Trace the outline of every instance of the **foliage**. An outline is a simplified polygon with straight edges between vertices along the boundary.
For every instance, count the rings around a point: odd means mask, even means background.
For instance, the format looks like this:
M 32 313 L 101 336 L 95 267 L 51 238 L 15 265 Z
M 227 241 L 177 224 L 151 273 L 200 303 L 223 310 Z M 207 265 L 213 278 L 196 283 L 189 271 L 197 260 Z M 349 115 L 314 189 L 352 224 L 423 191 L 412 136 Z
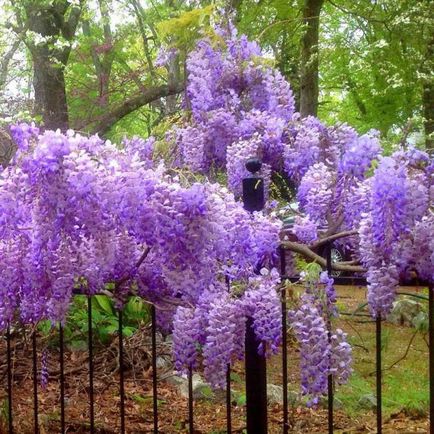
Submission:
M 396 0 L 374 3 L 367 0 L 325 2 L 320 15 L 319 71 L 320 87 L 319 118 L 328 123 L 347 122 L 363 134 L 373 128 L 380 130 L 385 145 L 390 146 L 410 132 L 420 132 L 412 137 L 412 141 L 423 145 L 423 137 L 420 133 L 423 125 L 423 86 L 432 82 L 432 66 L 428 48 L 432 38 L 432 25 L 430 4 L 426 1 L 410 0 Z M 295 96 L 298 101 L 300 71 L 302 67 L 300 55 L 300 47 L 303 34 L 302 10 L 305 2 L 296 0 L 289 3 L 281 0 L 270 0 L 262 2 L 241 1 L 236 14 L 238 27 L 252 39 L 258 41 L 265 52 L 272 54 L 278 68 L 293 85 Z
M 213 10 L 213 6 L 208 6 L 201 9 L 195 9 L 182 13 L 177 17 L 164 21 L 160 22 L 157 27 L 163 39 L 169 40 L 172 47 L 188 51 L 193 48 L 196 41 L 205 35 L 203 35 L 204 28 L 209 27 L 209 23 Z
M 119 332 L 119 316 L 112 299 L 104 295 L 97 295 L 92 298 L 92 324 L 93 334 L 96 342 L 103 344 L 110 342 Z M 65 323 L 64 332 L 66 344 L 75 349 L 87 348 L 88 318 L 88 306 L 87 297 L 82 295 L 78 295 L 73 298 Z M 131 297 L 122 308 L 123 314 L 123 335 L 127 337 L 131 336 L 137 329 L 150 323 L 150 314 L 148 305 L 139 297 Z M 52 323 L 47 320 L 39 323 L 38 328 L 44 335 L 51 339 Z M 57 333 L 54 341 L 50 341 L 49 345 L 57 345 Z

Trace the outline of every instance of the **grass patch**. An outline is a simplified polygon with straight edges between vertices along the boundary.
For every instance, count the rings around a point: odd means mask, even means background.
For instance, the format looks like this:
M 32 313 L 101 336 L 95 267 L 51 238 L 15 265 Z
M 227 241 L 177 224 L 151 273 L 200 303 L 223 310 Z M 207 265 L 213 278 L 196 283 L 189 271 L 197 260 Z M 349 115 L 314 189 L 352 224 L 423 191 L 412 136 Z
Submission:
M 385 417 L 401 412 L 413 417 L 420 417 L 427 414 L 429 405 L 428 357 L 428 348 L 422 334 L 418 333 L 414 338 L 405 358 L 392 367 L 390 366 L 404 356 L 415 331 L 413 328 L 396 326 L 385 323 L 383 326 L 382 341 L 383 383 L 383 413 Z M 345 411 L 351 416 L 357 416 L 367 412 L 367 408 L 362 408 L 359 403 L 360 397 L 368 395 L 375 397 L 375 342 L 374 325 L 370 323 L 358 323 L 351 321 L 350 329 L 348 320 L 341 325 L 349 334 L 350 341 L 353 346 L 354 372 L 348 384 L 338 387 L 336 395 L 343 403 Z

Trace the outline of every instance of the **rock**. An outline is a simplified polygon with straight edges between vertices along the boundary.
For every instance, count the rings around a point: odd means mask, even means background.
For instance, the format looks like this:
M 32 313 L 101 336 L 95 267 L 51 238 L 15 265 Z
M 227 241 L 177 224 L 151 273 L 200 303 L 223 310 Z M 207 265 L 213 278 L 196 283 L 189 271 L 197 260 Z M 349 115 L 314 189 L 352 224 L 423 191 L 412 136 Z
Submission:
M 159 369 L 163 369 L 165 370 L 170 368 L 171 366 L 172 368 L 172 360 L 170 356 L 166 356 L 162 355 L 164 356 L 157 356 L 156 362 L 158 370 Z
M 225 401 L 226 397 L 226 390 L 217 390 L 213 391 L 210 385 L 202 379 L 202 377 L 198 374 L 193 374 L 192 384 L 193 388 L 193 400 L 204 400 Z M 177 387 L 179 391 L 184 398 L 188 398 L 188 379 L 186 375 L 179 376 L 174 373 L 174 374 L 166 378 L 166 382 L 173 385 Z
M 174 374 L 169 376 L 164 380 L 169 384 L 174 385 L 180 387 L 185 383 L 187 383 L 187 381 L 186 377 L 179 376 L 174 373 Z
M 269 404 L 282 404 L 283 394 L 283 387 L 278 385 L 271 384 L 267 384 L 267 399 Z M 300 402 L 299 396 L 297 392 L 289 390 L 288 393 L 288 404 L 293 406 Z
M 333 402 L 333 408 L 337 410 L 343 409 L 343 402 L 338 398 L 334 397 Z M 323 408 L 328 408 L 328 397 L 326 396 L 321 396 L 319 400 L 319 406 Z
M 166 336 L 164 342 L 165 340 L 165 343 L 172 345 L 173 343 L 173 335 L 171 334 Z
M 408 298 L 403 298 L 398 300 L 393 303 L 393 307 L 391 312 L 386 319 L 393 324 L 409 326 L 413 326 L 416 317 L 423 311 L 423 307 L 421 303 L 415 300 Z
M 376 404 L 376 397 L 372 394 L 367 394 L 362 396 L 361 396 L 358 401 L 358 405 L 361 409 L 370 410 L 375 410 L 377 405 Z
M 192 384 L 193 392 L 193 400 L 211 400 L 215 398 L 215 395 L 211 388 L 209 384 L 205 382 L 199 374 L 193 374 Z M 188 398 L 188 378 L 184 377 L 177 377 L 183 379 L 182 383 L 180 383 L 179 388 L 180 392 L 183 397 Z
M 428 331 L 429 322 L 429 318 L 427 312 L 420 312 L 417 316 L 413 318 L 412 325 L 420 331 Z

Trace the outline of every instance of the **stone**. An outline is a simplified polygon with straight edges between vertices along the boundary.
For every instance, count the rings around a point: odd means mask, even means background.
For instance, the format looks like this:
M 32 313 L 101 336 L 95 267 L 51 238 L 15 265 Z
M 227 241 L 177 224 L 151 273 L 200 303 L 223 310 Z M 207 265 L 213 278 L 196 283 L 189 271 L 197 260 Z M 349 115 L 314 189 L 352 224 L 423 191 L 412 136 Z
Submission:
M 187 381 L 186 377 L 179 376 L 174 373 L 171 375 L 165 378 L 165 380 L 167 383 L 172 385 L 181 387 L 181 385 L 182 385 L 187 382 Z
M 205 382 L 199 374 L 193 374 L 192 382 L 193 396 L 193 400 L 210 400 L 214 399 L 215 395 L 211 388 L 209 384 Z M 183 397 L 188 398 L 188 380 L 186 376 L 178 377 L 184 380 L 179 384 L 179 388 L 180 392 Z
M 367 394 L 360 397 L 357 404 L 361 409 L 370 410 L 375 410 L 377 406 L 376 401 L 376 397 L 372 394 Z
M 423 307 L 421 303 L 416 300 L 405 297 L 407 298 L 402 298 L 394 302 L 393 305 L 392 310 L 386 319 L 390 322 L 397 325 L 413 326 L 416 317 L 423 311 Z
M 333 408 L 337 410 L 343 409 L 343 402 L 338 398 L 334 397 L 333 402 Z M 319 406 L 326 409 L 327 407 L 328 409 L 328 397 L 326 396 L 321 396 L 319 399 Z
M 171 366 L 172 368 L 172 360 L 170 356 L 166 356 L 162 355 L 164 356 L 157 356 L 156 363 L 158 369 L 163 369 L 165 370 L 170 368 Z
M 269 404 L 282 404 L 283 394 L 283 387 L 278 385 L 271 384 L 267 384 L 267 399 Z M 300 399 L 298 393 L 294 391 L 288 390 L 288 405 L 294 406 L 299 403 L 300 403 Z

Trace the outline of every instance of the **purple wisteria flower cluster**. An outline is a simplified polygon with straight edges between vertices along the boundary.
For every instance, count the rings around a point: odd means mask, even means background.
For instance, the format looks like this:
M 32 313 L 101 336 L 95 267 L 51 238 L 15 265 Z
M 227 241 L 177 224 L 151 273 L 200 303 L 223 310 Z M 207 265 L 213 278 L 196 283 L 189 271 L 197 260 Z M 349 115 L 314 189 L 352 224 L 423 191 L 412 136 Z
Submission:
M 333 330 L 331 320 L 337 316 L 336 301 L 336 295 L 333 279 L 323 271 L 318 278 L 313 280 L 309 278 L 306 283 L 305 293 L 301 296 L 298 309 L 289 312 L 289 318 L 296 338 L 300 347 L 301 392 L 308 397 L 308 405 L 316 405 L 322 395 L 327 394 L 328 376 L 332 374 L 337 384 L 343 384 L 347 382 L 352 371 L 352 354 L 351 347 L 347 341 L 347 335 L 340 329 Z
M 27 325 L 48 319 L 55 323 L 65 321 L 74 290 L 87 295 L 110 289 L 117 306 L 122 306 L 132 286 L 140 296 L 156 305 L 158 322 L 162 329 L 174 334 L 174 356 L 177 369 L 184 372 L 202 362 L 208 379 L 214 387 L 223 386 L 226 366 L 243 355 L 246 315 L 253 317 L 258 336 L 270 352 L 277 348 L 280 331 L 279 303 L 275 288 L 277 281 L 275 272 L 254 277 L 257 270 L 267 267 L 270 271 L 276 265 L 281 223 L 277 218 L 260 212 L 249 214 L 226 188 L 210 182 L 183 184 L 160 163 L 153 163 L 153 139 L 125 139 L 123 148 L 101 140 L 97 136 L 87 137 L 73 132 L 47 131 L 40 134 L 22 124 L 15 127 L 17 138 L 28 141 L 12 164 L 0 174 L 0 329 L 18 320 Z M 227 290 L 226 278 L 236 282 L 233 290 Z M 245 294 L 240 296 L 238 288 L 243 286 Z M 260 306 L 253 307 L 254 300 L 262 302 Z
M 313 230 L 315 225 L 320 228 L 332 221 L 336 223 L 336 229 L 350 229 L 353 222 L 360 220 L 360 212 L 366 211 L 366 201 L 360 200 L 357 215 L 352 215 L 346 210 L 351 207 L 353 198 L 348 192 L 355 192 L 380 154 L 380 145 L 378 135 L 374 130 L 360 137 L 354 129 L 343 123 L 328 127 L 312 115 L 302 119 L 295 111 L 294 98 L 289 84 L 279 72 L 263 59 L 257 44 L 249 42 L 245 36 L 237 36 L 235 29 L 224 31 L 218 29 L 219 38 L 200 40 L 189 56 L 187 62 L 187 117 L 168 134 L 175 143 L 178 151 L 176 163 L 193 171 L 208 174 L 221 170 L 226 171 L 229 188 L 237 197 L 241 197 L 242 179 L 246 176 L 245 161 L 252 157 L 260 158 L 263 163 L 261 176 L 265 179 L 266 186 L 270 185 L 272 172 L 277 172 L 290 179 L 292 184 L 298 188 L 297 198 L 307 218 L 297 224 L 298 233 L 304 235 L 303 240 L 314 239 Z M 306 228 L 301 227 L 304 220 Z
M 407 151 L 400 150 L 388 157 L 382 157 L 370 183 L 371 188 L 366 190 L 368 208 L 361 218 L 359 231 L 361 259 L 367 269 L 368 289 L 368 300 L 372 315 L 384 318 L 391 310 L 399 282 L 410 278 L 413 273 L 426 282 L 434 282 L 434 252 L 432 238 L 434 223 L 434 177 L 430 167 L 433 163 L 433 158 L 426 153 L 411 148 Z

